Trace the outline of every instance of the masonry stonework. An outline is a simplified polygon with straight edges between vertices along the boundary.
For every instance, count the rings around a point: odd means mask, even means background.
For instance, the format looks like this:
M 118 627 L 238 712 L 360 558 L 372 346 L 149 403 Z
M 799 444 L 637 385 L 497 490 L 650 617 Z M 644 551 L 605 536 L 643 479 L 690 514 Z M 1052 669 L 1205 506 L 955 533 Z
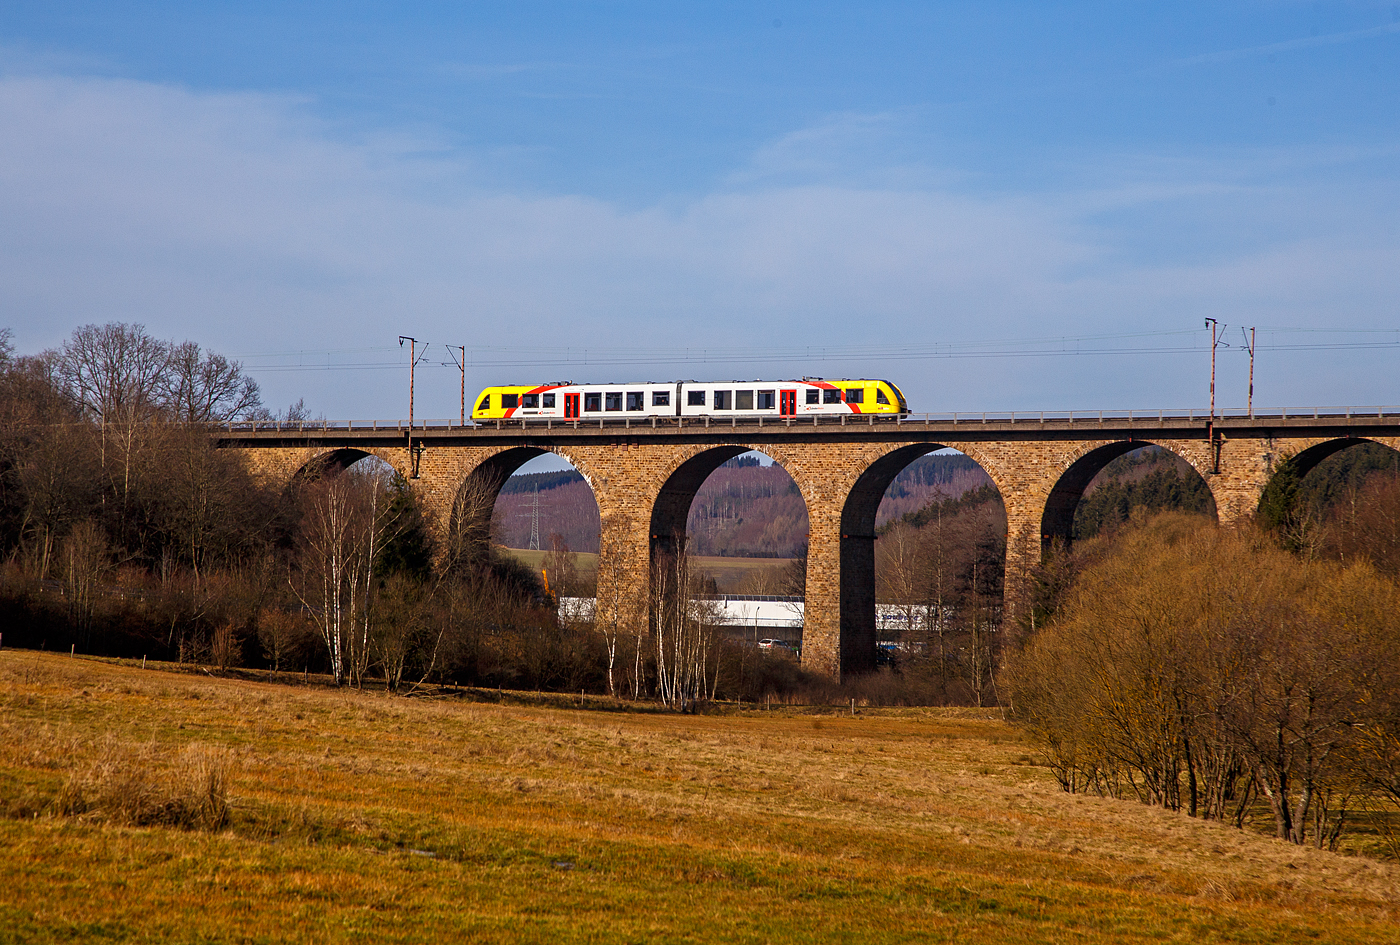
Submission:
M 880 498 L 896 474 L 921 454 L 948 445 L 980 463 L 1000 493 L 1007 515 L 1006 613 L 1013 620 L 1047 542 L 1070 539 L 1074 509 L 1092 477 L 1115 457 L 1150 443 L 1172 451 L 1191 465 L 1210 488 L 1221 523 L 1233 524 L 1253 516 L 1269 479 L 1285 459 L 1294 458 L 1303 473 L 1331 453 L 1363 440 L 1356 434 L 1277 435 L 1283 431 L 1236 431 L 1218 436 L 1215 447 L 1202 435 L 1102 435 L 1008 436 L 996 430 L 870 438 L 857 435 L 804 439 L 759 427 L 699 437 L 649 436 L 644 430 L 615 436 L 522 436 L 477 443 L 469 435 L 442 442 L 356 442 L 309 437 L 302 443 L 237 441 L 254 473 L 284 484 L 318 466 L 345 466 L 367 455 L 376 456 L 410 479 L 430 524 L 445 538 L 464 485 L 474 478 L 494 496 L 511 472 L 533 457 L 551 451 L 572 463 L 593 488 L 601 519 L 596 619 L 623 635 L 646 632 L 652 555 L 681 541 L 691 501 L 703 480 L 724 461 L 753 448 L 768 454 L 790 474 L 806 502 L 809 524 L 803 663 L 811 669 L 835 677 L 873 668 L 875 640 L 874 523 Z M 1400 450 L 1400 439 L 1390 428 L 1363 438 Z

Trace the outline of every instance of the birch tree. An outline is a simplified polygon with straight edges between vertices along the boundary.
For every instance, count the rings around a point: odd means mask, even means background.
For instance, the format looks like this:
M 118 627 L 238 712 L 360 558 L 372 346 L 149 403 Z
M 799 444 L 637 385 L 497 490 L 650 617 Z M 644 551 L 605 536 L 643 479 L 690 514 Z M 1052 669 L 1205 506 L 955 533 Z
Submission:
M 360 686 L 370 665 L 370 641 L 375 562 L 382 536 L 385 489 L 380 477 L 333 474 L 303 486 L 298 566 L 291 578 L 292 588 L 313 619 L 323 640 L 337 686 L 347 681 Z
M 598 597 L 595 603 L 595 626 L 603 636 L 607 663 L 607 682 L 610 695 L 616 698 L 619 694 L 616 673 L 620 639 L 630 623 L 626 616 L 622 595 L 623 577 L 622 550 L 619 541 L 613 536 L 600 548 L 599 563 Z M 640 696 L 640 646 L 634 655 L 636 664 L 633 670 L 633 699 Z M 603 534 L 610 534 L 609 529 L 603 529 Z M 604 576 L 604 568 L 610 572 Z
M 663 703 L 683 710 L 692 704 L 712 697 L 718 681 L 719 645 L 714 629 L 715 619 L 713 609 L 697 598 L 703 579 L 691 571 L 690 561 L 682 542 L 677 541 L 680 550 L 675 555 L 656 555 L 651 576 L 653 640 L 655 647 L 658 696 Z

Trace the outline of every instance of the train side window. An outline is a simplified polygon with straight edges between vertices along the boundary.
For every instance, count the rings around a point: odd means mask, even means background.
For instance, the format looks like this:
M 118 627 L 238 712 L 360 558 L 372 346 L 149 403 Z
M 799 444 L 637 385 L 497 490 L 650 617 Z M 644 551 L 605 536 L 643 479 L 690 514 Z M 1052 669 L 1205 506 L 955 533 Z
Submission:
M 585 392 L 584 397 L 584 411 L 600 411 L 602 404 L 602 394 L 599 392 Z
M 863 398 L 864 390 L 859 388 L 845 390 L 846 395 L 845 400 L 848 404 L 853 403 L 858 404 L 863 402 Z
M 652 391 L 652 406 L 657 407 L 669 407 L 669 391 Z
M 632 411 L 643 410 L 645 407 L 645 391 L 631 391 L 626 393 L 626 409 Z
M 774 409 L 776 406 L 776 391 L 772 390 L 761 390 L 757 392 L 757 409 Z
M 726 410 L 731 409 L 731 391 L 727 391 L 715 390 L 713 398 L 713 409 L 718 410 Z
M 700 406 L 702 407 L 706 405 L 706 391 L 700 390 L 691 390 L 687 392 L 687 406 Z
M 519 395 L 515 394 L 501 394 L 502 409 L 516 408 L 519 404 Z
M 623 393 L 619 391 L 613 391 L 611 392 L 605 392 L 605 411 L 621 411 L 623 406 Z
M 553 393 L 546 393 L 542 395 L 542 407 L 548 409 L 553 409 L 556 405 L 556 395 Z
M 539 394 L 526 394 L 522 395 L 521 406 L 525 408 L 539 408 Z
M 838 389 L 825 389 L 822 393 L 822 400 L 823 404 L 837 404 L 841 403 L 841 391 Z
M 887 405 L 891 403 L 882 389 L 876 388 L 876 402 L 879 404 L 883 404 Z
M 750 411 L 754 409 L 754 391 L 750 390 L 739 390 L 735 392 L 735 409 Z
M 820 390 L 815 388 L 810 388 L 806 390 L 806 396 L 805 400 L 806 404 L 811 405 L 818 404 L 820 401 Z

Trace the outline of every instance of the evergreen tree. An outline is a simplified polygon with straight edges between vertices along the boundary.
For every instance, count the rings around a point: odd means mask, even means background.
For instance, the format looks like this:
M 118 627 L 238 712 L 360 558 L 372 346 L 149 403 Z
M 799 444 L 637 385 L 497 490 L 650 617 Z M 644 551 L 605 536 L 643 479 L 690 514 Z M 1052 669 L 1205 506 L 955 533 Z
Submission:
M 417 582 L 427 581 L 431 573 L 433 553 L 432 542 L 420 509 L 406 479 L 396 471 L 390 482 L 390 500 L 386 516 L 385 540 L 381 548 L 376 568 L 381 577 L 401 576 Z

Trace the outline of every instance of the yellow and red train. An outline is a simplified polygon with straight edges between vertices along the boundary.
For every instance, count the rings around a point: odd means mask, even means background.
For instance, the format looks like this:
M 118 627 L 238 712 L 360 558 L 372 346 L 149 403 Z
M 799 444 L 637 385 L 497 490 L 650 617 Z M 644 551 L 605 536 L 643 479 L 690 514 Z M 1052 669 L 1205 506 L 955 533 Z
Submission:
M 848 414 L 900 416 L 909 414 L 906 399 L 897 386 L 887 380 L 805 378 L 800 381 L 736 381 L 609 384 L 578 384 L 510 385 L 485 387 L 477 397 L 471 417 L 475 420 L 521 418 L 594 419 L 661 416 L 688 418 L 692 417 L 789 418 Z

